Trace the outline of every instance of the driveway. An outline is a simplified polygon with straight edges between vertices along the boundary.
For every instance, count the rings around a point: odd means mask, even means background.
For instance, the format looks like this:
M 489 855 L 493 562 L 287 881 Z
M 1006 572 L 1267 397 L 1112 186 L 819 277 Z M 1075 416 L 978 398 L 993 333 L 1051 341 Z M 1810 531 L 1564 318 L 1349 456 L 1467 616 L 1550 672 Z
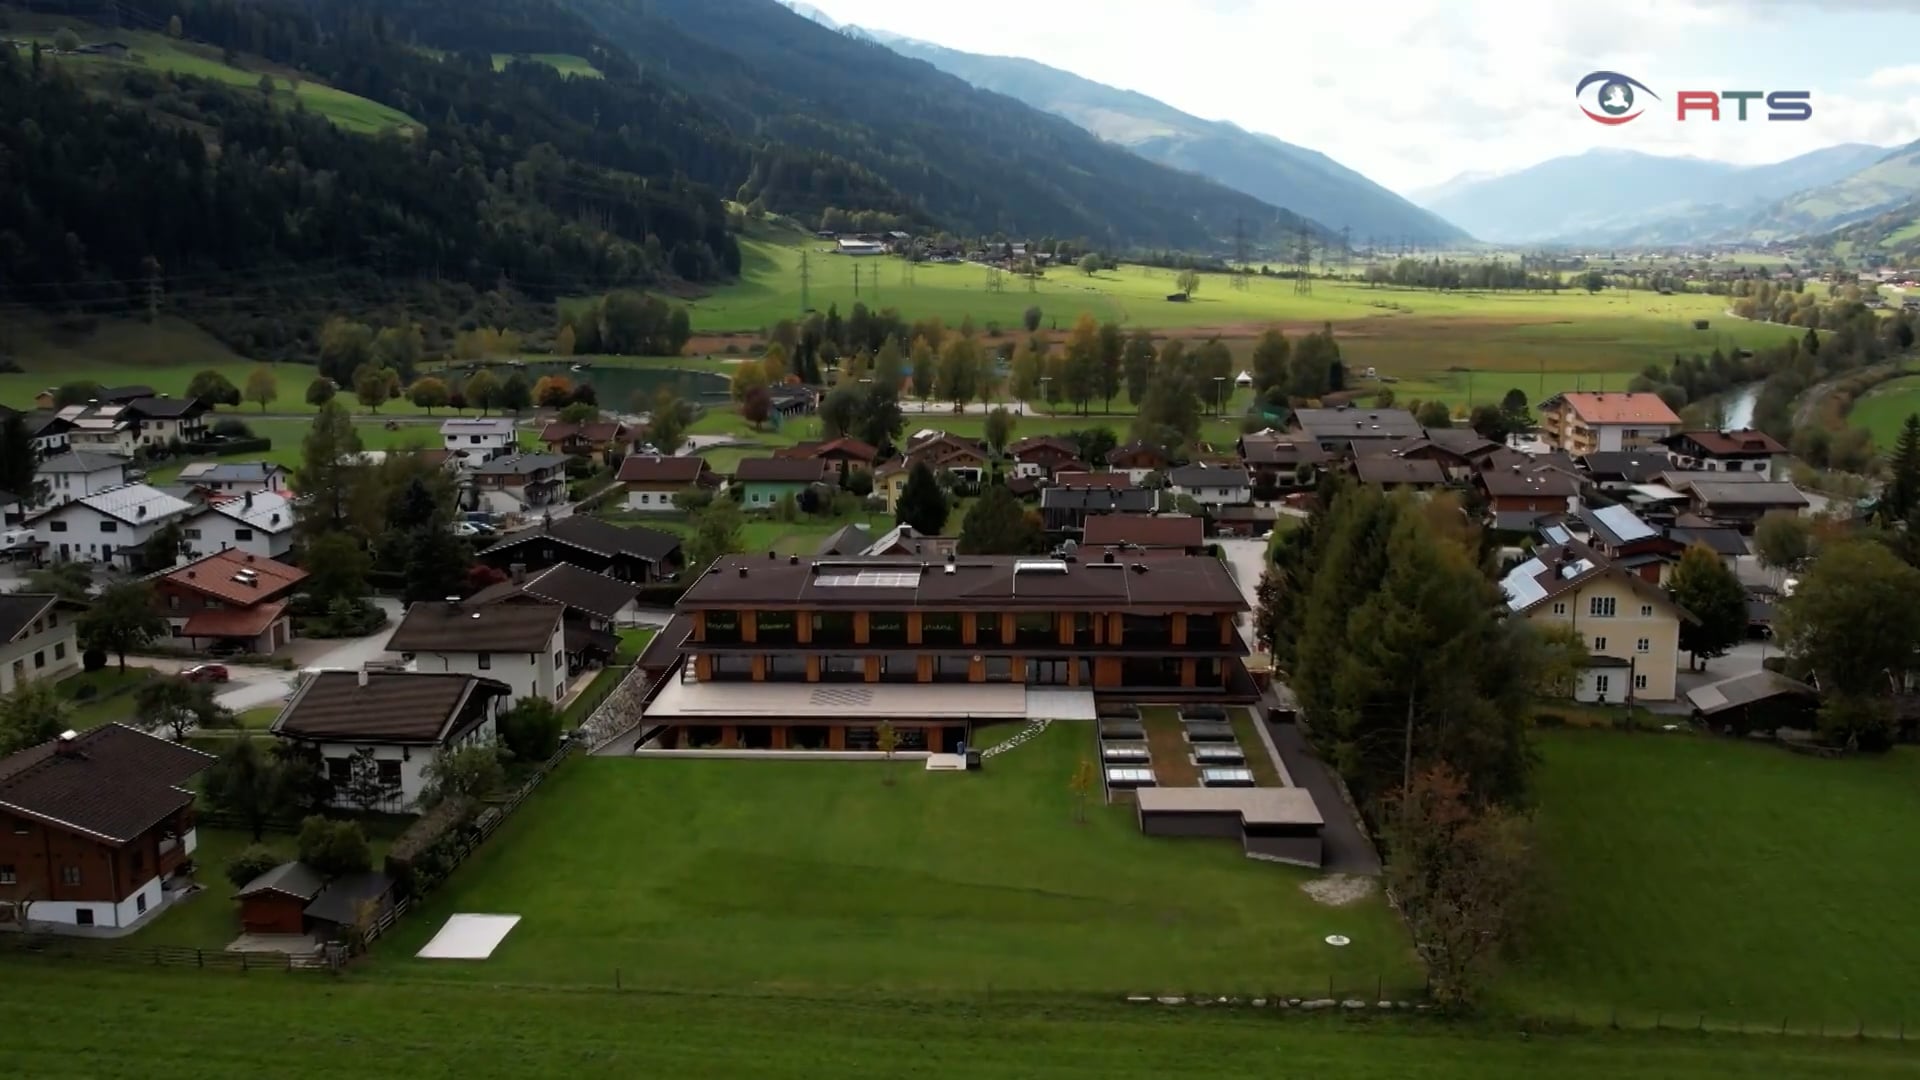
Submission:
M 1234 578 L 1250 607 L 1257 607 L 1257 589 L 1267 567 L 1266 557 L 1268 542 L 1263 538 L 1243 538 L 1219 537 L 1212 540 L 1220 546 Z M 1243 635 L 1252 647 L 1251 614 L 1243 614 L 1236 619 Z
M 1692 712 L 1685 695 L 1690 691 L 1762 670 L 1764 658 L 1782 655 L 1781 647 L 1773 641 L 1742 642 L 1724 656 L 1707 660 L 1703 671 L 1690 671 L 1685 668 L 1686 654 L 1681 653 L 1682 667 L 1676 679 L 1676 702 L 1646 703 L 1651 711 L 1664 714 L 1686 714 Z
M 295 672 L 273 667 L 227 664 L 232 679 L 214 697 L 218 704 L 237 712 L 281 703 L 292 691 L 294 678 L 299 668 L 341 668 L 357 670 L 367 662 L 385 657 L 387 642 L 405 609 L 396 599 L 377 597 L 374 601 L 389 617 L 388 625 L 375 634 L 360 638 L 330 640 L 297 638 L 276 656 L 294 661 Z M 129 656 L 127 663 L 172 673 L 208 660 Z
M 1358 818 L 1342 797 L 1331 768 L 1313 754 L 1302 731 L 1296 723 L 1278 723 L 1268 721 L 1266 727 L 1294 785 L 1309 791 L 1323 819 L 1323 872 L 1373 876 L 1380 875 L 1382 865 Z

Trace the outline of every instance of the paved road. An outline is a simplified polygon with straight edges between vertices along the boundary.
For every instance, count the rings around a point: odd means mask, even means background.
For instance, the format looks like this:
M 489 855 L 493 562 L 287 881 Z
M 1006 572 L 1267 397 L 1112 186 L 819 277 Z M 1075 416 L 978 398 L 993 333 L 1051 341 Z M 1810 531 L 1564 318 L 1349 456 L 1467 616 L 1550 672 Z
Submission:
M 1322 872 L 1375 876 L 1381 872 L 1381 862 L 1359 821 L 1342 798 L 1331 769 L 1313 754 L 1297 724 L 1267 722 L 1267 728 L 1295 786 L 1308 789 L 1324 820 Z
M 338 668 L 359 669 L 367 662 L 386 656 L 386 644 L 403 612 L 401 602 L 388 598 L 376 598 L 374 602 L 389 614 L 389 626 L 368 637 L 338 640 L 296 639 L 279 655 L 293 660 L 299 668 Z M 280 703 L 291 693 L 296 672 L 273 667 L 233 664 L 227 664 L 231 680 L 220 688 L 214 699 L 222 706 L 237 712 Z M 129 656 L 128 664 L 173 673 L 200 663 L 221 661 L 211 659 L 140 656 Z
M 1257 588 L 1266 569 L 1267 540 L 1260 538 L 1233 538 L 1221 537 L 1214 540 L 1221 548 L 1234 578 L 1251 608 L 1257 605 Z M 1236 619 L 1243 635 L 1253 647 L 1251 615 L 1247 614 Z

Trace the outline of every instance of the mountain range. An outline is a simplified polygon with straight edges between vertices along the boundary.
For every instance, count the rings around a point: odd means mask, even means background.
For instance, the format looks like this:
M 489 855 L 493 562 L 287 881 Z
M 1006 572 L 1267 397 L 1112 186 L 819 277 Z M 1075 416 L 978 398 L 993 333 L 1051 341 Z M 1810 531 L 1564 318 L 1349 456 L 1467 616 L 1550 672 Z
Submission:
M 1114 88 L 1029 59 L 968 53 L 872 29 L 842 27 L 843 32 L 868 36 L 904 55 L 921 59 L 978 87 L 1000 93 L 1069 120 L 1097 136 L 1155 162 L 1209 177 L 1234 189 L 1315 220 L 1335 230 L 1348 229 L 1353 242 L 1407 240 L 1426 246 L 1465 241 L 1468 232 L 1318 152 L 1225 122 L 1204 120 L 1140 93 Z
M 1598 149 L 1484 179 L 1460 178 L 1422 194 L 1423 204 L 1484 240 L 1499 243 L 1604 243 L 1614 246 L 1757 242 L 1822 233 L 1920 194 L 1920 163 L 1913 146 L 1896 150 L 1862 144 L 1840 144 L 1772 164 L 1744 166 L 1690 157 L 1664 157 L 1635 151 Z

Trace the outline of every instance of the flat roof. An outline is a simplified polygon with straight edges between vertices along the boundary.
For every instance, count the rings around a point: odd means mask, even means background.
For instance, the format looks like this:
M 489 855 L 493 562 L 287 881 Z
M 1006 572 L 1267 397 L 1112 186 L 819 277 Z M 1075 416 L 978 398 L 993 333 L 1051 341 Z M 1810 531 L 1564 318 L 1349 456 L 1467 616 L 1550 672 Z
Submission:
M 645 720 L 659 722 L 696 722 L 707 719 L 763 716 L 771 721 L 858 722 L 885 720 L 938 719 L 1021 720 L 1028 718 L 1027 687 L 1012 683 L 932 685 L 927 684 L 694 682 L 669 677 L 652 703 L 645 708 Z
M 1137 807 L 1143 813 L 1239 813 L 1245 826 L 1278 825 L 1323 825 L 1324 821 L 1310 792 L 1303 788 L 1236 788 L 1157 787 L 1144 789 L 1137 793 Z
M 722 557 L 683 594 L 680 610 L 751 607 L 876 610 L 1111 609 L 1146 607 L 1170 611 L 1249 610 L 1246 598 L 1219 559 L 1206 556 L 1157 558 L 1153 560 L 1075 561 L 1015 556 L 961 556 L 952 562 L 914 561 L 898 558 L 757 558 L 739 555 Z

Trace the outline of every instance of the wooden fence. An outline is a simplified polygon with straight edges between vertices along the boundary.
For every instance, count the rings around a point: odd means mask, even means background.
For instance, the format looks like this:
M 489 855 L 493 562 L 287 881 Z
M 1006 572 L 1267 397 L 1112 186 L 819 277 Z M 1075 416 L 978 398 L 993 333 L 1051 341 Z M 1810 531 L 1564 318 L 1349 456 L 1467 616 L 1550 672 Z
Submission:
M 263 971 L 331 971 L 336 965 L 324 954 L 302 956 L 274 953 L 231 952 L 182 946 L 143 946 L 119 943 L 109 939 L 82 938 L 38 932 L 0 934 L 0 950 L 54 959 L 128 966 L 166 967 L 239 972 Z

